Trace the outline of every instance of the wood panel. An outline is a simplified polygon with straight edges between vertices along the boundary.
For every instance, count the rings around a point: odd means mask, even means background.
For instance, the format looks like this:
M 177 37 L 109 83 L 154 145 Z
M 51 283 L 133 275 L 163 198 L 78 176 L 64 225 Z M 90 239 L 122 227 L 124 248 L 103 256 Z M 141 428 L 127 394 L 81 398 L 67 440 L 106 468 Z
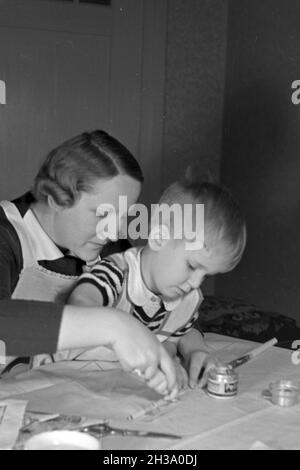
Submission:
M 0 26 L 25 29 L 30 29 L 71 32 L 87 34 L 111 36 L 111 28 L 112 8 L 98 5 L 87 5 L 64 2 L 43 2 L 36 0 L 0 0 Z

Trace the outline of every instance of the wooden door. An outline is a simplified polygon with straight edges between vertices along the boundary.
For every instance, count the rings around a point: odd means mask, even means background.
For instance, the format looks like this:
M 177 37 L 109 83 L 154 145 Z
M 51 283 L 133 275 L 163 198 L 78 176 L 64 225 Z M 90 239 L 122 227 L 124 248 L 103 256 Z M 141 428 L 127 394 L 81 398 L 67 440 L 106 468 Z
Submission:
M 85 130 L 101 128 L 113 134 L 132 150 L 139 160 L 146 174 L 146 194 L 160 191 L 160 177 L 165 49 L 166 11 L 166 0 L 0 0 L 0 81 L 5 88 L 6 102 L 0 105 L 0 199 L 16 197 L 30 186 L 39 164 L 49 150 L 66 139 Z

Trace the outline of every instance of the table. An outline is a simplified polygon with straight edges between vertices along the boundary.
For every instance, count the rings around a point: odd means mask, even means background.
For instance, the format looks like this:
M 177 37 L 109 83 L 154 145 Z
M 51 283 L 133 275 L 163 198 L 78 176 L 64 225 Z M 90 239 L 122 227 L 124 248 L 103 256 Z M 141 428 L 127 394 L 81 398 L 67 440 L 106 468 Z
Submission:
M 208 397 L 203 390 L 199 389 L 185 392 L 177 402 L 156 410 L 152 415 L 147 415 L 129 422 L 127 418 L 129 412 L 148 406 L 157 401 L 157 394 L 140 383 L 137 378 L 128 375 L 119 370 L 96 370 L 88 364 L 82 364 L 80 370 L 72 362 L 67 370 L 66 364 L 58 363 L 41 369 L 28 372 L 13 379 L 1 381 L 0 398 L 10 397 L 29 400 L 26 408 L 73 414 L 81 414 L 94 421 L 101 417 L 110 418 L 110 424 L 123 427 L 173 433 L 183 435 L 182 439 L 178 441 L 163 439 L 128 437 L 107 437 L 102 440 L 102 449 L 178 449 L 191 450 L 214 449 L 249 449 L 257 440 L 274 449 L 300 449 L 300 404 L 285 409 L 274 405 L 262 397 L 262 391 L 267 388 L 271 381 L 284 378 L 300 381 L 300 365 L 293 364 L 290 350 L 273 347 L 239 368 L 239 393 L 234 399 L 219 399 Z M 207 334 L 207 341 L 223 359 L 230 360 L 254 348 L 258 344 L 213 334 Z

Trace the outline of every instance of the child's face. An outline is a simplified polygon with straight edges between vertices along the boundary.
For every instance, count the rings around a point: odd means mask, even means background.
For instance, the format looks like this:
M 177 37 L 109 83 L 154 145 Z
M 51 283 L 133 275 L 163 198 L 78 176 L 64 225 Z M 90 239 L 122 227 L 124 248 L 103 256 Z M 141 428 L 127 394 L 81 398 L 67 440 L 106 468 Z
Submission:
M 220 241 L 217 246 L 208 251 L 205 247 L 200 250 L 188 250 L 186 242 L 182 240 L 168 240 L 165 244 L 157 253 L 156 260 L 152 268 L 151 278 L 153 291 L 161 295 L 167 300 L 173 300 L 199 287 L 207 276 L 223 273 L 228 271 L 228 252 L 224 242 Z

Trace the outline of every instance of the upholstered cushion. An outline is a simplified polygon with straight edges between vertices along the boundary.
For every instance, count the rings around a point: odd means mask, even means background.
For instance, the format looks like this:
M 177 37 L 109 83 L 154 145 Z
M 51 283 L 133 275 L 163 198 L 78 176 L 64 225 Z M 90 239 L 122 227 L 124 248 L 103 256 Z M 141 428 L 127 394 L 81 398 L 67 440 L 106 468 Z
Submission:
M 277 338 L 281 347 L 291 348 L 293 340 L 300 340 L 300 326 L 295 319 L 289 317 L 281 314 L 264 310 L 252 304 L 247 303 L 239 299 L 207 296 L 204 300 L 200 307 L 200 313 L 197 325 L 203 332 L 213 332 L 238 338 L 251 340 L 259 342 L 265 342 L 273 337 Z

